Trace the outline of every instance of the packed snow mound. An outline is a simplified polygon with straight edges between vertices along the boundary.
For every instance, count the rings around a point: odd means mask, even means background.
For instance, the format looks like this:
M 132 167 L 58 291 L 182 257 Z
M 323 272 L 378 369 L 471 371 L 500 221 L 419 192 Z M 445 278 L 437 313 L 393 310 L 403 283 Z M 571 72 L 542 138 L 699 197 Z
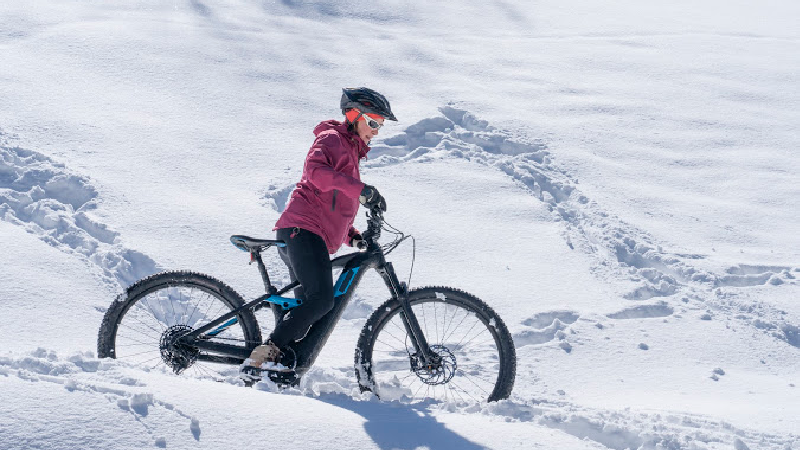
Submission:
M 92 210 L 96 208 L 97 190 L 88 178 L 74 173 L 63 165 L 38 152 L 10 145 L 6 136 L 0 130 L 0 219 L 20 226 L 49 244 L 65 252 L 75 254 L 96 264 L 102 269 L 109 281 L 126 286 L 145 276 L 157 271 L 157 265 L 153 260 L 138 251 L 125 248 L 118 239 L 118 234 L 107 225 L 99 222 L 92 217 Z

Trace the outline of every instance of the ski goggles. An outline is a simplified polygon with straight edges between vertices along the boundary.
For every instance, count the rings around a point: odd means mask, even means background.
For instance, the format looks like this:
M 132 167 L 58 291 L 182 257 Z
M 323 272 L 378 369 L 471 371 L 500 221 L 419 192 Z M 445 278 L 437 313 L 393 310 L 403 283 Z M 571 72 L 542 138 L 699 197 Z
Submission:
M 362 113 L 356 109 L 353 109 L 347 112 L 347 120 L 354 124 L 363 118 L 368 126 L 374 130 L 380 129 L 383 125 L 376 120 L 384 117 L 377 114 Z
M 376 119 L 367 114 L 362 114 L 359 116 L 364 119 L 366 123 L 371 129 L 376 130 L 380 129 L 383 125 L 384 124 L 379 123 Z

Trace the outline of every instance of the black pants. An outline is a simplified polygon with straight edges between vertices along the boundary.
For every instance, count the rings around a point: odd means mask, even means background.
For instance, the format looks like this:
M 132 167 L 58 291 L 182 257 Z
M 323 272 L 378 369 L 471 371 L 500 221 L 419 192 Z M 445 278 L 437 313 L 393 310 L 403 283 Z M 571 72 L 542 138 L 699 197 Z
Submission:
M 279 347 L 285 347 L 290 343 L 303 337 L 307 332 L 311 325 L 332 309 L 334 305 L 334 298 L 331 261 L 324 240 L 318 235 L 304 229 L 296 228 L 277 229 L 276 238 L 285 242 L 288 246 L 278 249 L 281 258 L 288 267 L 291 281 L 300 281 L 301 286 L 294 290 L 295 297 L 302 300 L 301 305 L 285 314 L 269 338 Z

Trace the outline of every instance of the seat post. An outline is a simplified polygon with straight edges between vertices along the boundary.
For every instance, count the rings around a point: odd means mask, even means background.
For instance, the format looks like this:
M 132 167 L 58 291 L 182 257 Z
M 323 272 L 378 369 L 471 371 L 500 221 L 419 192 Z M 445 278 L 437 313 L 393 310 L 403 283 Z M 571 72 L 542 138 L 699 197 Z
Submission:
M 261 253 L 260 249 L 255 249 L 251 251 L 251 258 L 257 262 L 258 268 L 264 282 L 266 292 L 271 295 L 275 295 L 277 293 L 277 289 L 272 285 L 268 274 L 265 266 L 261 257 Z

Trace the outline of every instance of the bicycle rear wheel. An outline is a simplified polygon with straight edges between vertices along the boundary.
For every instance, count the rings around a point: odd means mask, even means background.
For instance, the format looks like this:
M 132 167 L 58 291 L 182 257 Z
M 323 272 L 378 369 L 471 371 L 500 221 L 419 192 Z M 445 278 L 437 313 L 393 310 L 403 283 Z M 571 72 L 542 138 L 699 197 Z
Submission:
M 441 358 L 441 364 L 435 368 L 423 368 L 403 324 L 400 301 L 391 300 L 380 306 L 367 321 L 360 335 L 355 357 L 356 373 L 362 391 L 371 390 L 382 399 L 415 402 L 428 399 L 450 402 L 469 402 L 496 401 L 509 397 L 515 380 L 516 359 L 513 341 L 505 325 L 498 315 L 480 299 L 456 289 L 441 287 L 426 287 L 409 292 L 409 301 L 431 350 Z
M 126 289 L 107 310 L 98 334 L 98 356 L 114 358 L 136 367 L 147 369 L 165 368 L 177 374 L 217 378 L 236 373 L 230 367 L 206 361 L 217 356 L 180 343 L 177 337 L 211 322 L 224 314 L 241 306 L 244 302 L 237 292 L 220 281 L 205 275 L 189 272 L 164 272 L 143 279 Z M 238 322 L 207 340 L 250 349 L 261 343 L 261 333 L 253 313 L 246 309 L 235 316 Z

